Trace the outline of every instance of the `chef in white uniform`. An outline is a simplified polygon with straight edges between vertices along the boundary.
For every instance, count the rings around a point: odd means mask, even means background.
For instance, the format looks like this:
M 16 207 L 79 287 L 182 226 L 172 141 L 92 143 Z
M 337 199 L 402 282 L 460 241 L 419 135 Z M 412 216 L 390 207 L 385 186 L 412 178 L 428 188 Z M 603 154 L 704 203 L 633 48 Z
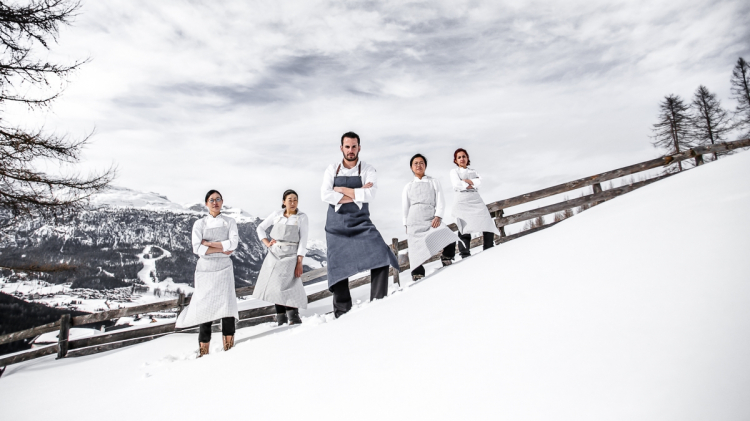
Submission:
M 444 199 L 439 181 L 425 174 L 427 163 L 427 158 L 420 154 L 415 154 L 410 161 L 410 167 L 415 177 L 404 188 L 402 194 L 402 200 L 403 220 L 408 238 L 409 259 L 412 269 L 411 273 L 414 281 L 424 277 L 425 273 L 423 263 L 442 250 L 442 265 L 446 266 L 451 264 L 451 260 L 455 253 L 456 234 L 452 231 L 442 222 L 444 207 Z
M 469 167 L 470 161 L 468 152 L 464 148 L 459 148 L 454 153 L 454 162 L 458 167 L 450 171 L 450 179 L 453 187 L 455 200 L 452 211 L 452 216 L 456 218 L 459 233 L 459 250 L 462 258 L 470 257 L 470 248 L 471 232 L 483 232 L 483 249 L 485 250 L 494 246 L 494 234 L 500 234 L 486 206 L 478 192 L 482 180 L 476 170 Z
M 329 205 L 326 219 L 327 265 L 328 286 L 333 295 L 334 314 L 337 319 L 352 308 L 352 300 L 349 288 L 349 277 L 361 272 L 370 271 L 371 277 L 371 300 L 384 298 L 388 292 L 389 266 L 399 269 L 397 258 L 370 219 L 369 205 L 374 197 L 378 186 L 377 173 L 374 167 L 359 160 L 359 152 L 361 148 L 359 136 L 353 132 L 348 132 L 342 135 L 340 149 L 343 155 L 343 160 L 329 166 L 325 171 L 321 188 L 321 199 Z
M 291 325 L 301 323 L 298 308 L 307 308 L 307 296 L 300 278 L 303 272 L 303 259 L 307 251 L 306 247 L 308 235 L 308 215 L 298 210 L 298 194 L 292 189 L 284 191 L 282 199 L 282 209 L 272 213 L 257 227 L 256 232 L 259 238 L 269 250 L 265 258 L 256 283 L 253 294 L 254 298 L 275 304 L 277 322 L 280 327 L 287 322 Z M 266 233 L 271 226 L 270 241 Z
M 208 354 L 211 335 L 211 326 L 213 321 L 221 319 L 224 351 L 232 348 L 234 344 L 235 323 L 238 318 L 238 310 L 235 292 L 235 284 L 232 261 L 229 255 L 238 247 L 239 239 L 236 220 L 221 214 L 223 198 L 217 190 L 211 190 L 206 194 L 205 202 L 210 214 L 195 222 L 192 231 L 192 244 L 194 253 L 199 256 L 195 273 L 195 290 L 188 305 L 178 316 L 175 328 L 181 328 L 200 325 L 199 336 L 199 357 Z

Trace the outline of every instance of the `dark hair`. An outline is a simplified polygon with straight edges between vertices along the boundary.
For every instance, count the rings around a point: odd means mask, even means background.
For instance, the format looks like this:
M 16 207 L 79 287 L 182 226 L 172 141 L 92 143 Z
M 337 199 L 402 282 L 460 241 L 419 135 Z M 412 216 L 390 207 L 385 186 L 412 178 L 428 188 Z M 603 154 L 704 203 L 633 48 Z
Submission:
M 427 159 L 421 154 L 417 153 L 411 158 L 410 163 L 410 167 L 412 166 L 413 162 L 416 158 L 422 158 L 425 164 L 425 169 L 427 166 Z
M 218 193 L 223 200 L 223 197 L 219 191 L 215 190 L 211 189 L 213 190 L 209 190 L 205 197 L 205 203 L 207 203 L 211 195 L 215 193 Z
M 470 161 L 468 152 L 464 149 L 462 148 L 458 148 L 454 153 L 454 160 L 453 162 L 458 166 L 456 158 L 459 152 L 463 152 L 466 154 L 467 158 L 467 166 L 470 165 Z
M 360 143 L 360 139 L 358 135 L 356 133 L 352 132 L 347 132 L 343 134 L 341 138 L 341 145 L 343 145 L 343 142 L 344 138 L 354 138 L 357 140 L 358 146 Z
M 283 195 L 282 202 L 284 202 L 288 195 L 293 194 L 298 197 L 298 195 L 295 190 L 289 189 L 283 193 Z M 285 208 L 285 205 L 282 203 L 282 208 Z

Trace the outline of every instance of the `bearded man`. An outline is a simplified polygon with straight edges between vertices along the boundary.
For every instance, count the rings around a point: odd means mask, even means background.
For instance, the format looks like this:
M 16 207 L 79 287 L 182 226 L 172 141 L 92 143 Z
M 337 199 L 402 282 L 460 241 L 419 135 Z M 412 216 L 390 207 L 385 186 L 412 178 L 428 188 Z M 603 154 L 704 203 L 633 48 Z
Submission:
M 377 188 L 377 173 L 374 167 L 359 160 L 360 138 L 356 133 L 348 132 L 341 136 L 342 161 L 331 165 L 326 169 L 321 189 L 321 199 L 329 205 L 326 222 L 328 286 L 333 295 L 334 316 L 337 318 L 351 309 L 352 303 L 348 281 L 350 276 L 369 270 L 371 274 L 371 300 L 380 299 L 386 296 L 388 291 L 388 265 L 398 269 L 398 261 L 370 219 L 369 204 L 374 198 Z

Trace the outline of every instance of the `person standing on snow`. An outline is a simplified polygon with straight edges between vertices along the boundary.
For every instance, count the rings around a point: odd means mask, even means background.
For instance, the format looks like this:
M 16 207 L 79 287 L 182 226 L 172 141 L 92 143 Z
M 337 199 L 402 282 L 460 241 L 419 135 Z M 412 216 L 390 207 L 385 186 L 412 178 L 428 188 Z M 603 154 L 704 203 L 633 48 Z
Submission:
M 278 327 L 288 322 L 291 325 L 302 323 L 299 314 L 298 308 L 306 309 L 308 303 L 307 296 L 300 278 L 303 272 L 303 266 L 302 262 L 307 250 L 306 246 L 308 234 L 308 217 L 298 209 L 298 194 L 293 190 L 287 190 L 283 193 L 282 202 L 282 209 L 272 213 L 257 227 L 256 231 L 259 238 L 269 250 L 265 258 L 256 283 L 253 294 L 254 298 L 275 304 Z M 267 239 L 266 232 L 273 225 L 270 235 L 271 241 Z
M 233 265 L 230 255 L 237 248 L 239 241 L 237 225 L 234 219 L 221 214 L 223 199 L 219 191 L 211 190 L 206 194 L 205 202 L 210 214 L 194 222 L 192 240 L 193 252 L 199 256 L 195 273 L 195 290 L 188 305 L 178 316 L 175 327 L 180 328 L 200 325 L 199 336 L 199 357 L 208 354 L 211 337 L 211 326 L 213 321 L 221 318 L 224 351 L 229 350 L 234 344 L 235 323 L 239 318 L 236 298 Z
M 361 149 L 359 136 L 351 131 L 341 136 L 342 162 L 330 165 L 325 171 L 321 188 L 321 199 L 329 205 L 326 222 L 328 286 L 333 295 L 334 316 L 337 318 L 349 311 L 353 305 L 348 283 L 349 277 L 360 272 L 371 270 L 371 300 L 380 299 L 386 296 L 388 291 L 388 265 L 392 266 L 398 270 L 398 263 L 395 255 L 387 245 L 370 219 L 369 204 L 374 198 L 377 187 L 377 174 L 374 167 L 359 160 L 358 155 Z
M 458 238 L 442 221 L 442 217 L 444 209 L 444 199 L 439 181 L 425 174 L 427 163 L 426 158 L 420 154 L 415 154 L 410 161 L 410 168 L 414 175 L 414 179 L 405 186 L 402 193 L 403 222 L 406 227 L 409 247 L 409 258 L 411 266 L 416 268 L 411 271 L 412 278 L 415 282 L 425 276 L 425 270 L 422 264 L 429 259 L 439 251 L 443 249 L 442 258 L 443 266 L 451 265 L 451 258 L 455 255 L 455 244 Z
M 465 258 L 470 256 L 470 248 L 471 232 L 483 232 L 483 249 L 485 250 L 494 246 L 494 234 L 500 234 L 486 206 L 478 192 L 481 182 L 481 178 L 475 169 L 469 168 L 470 162 L 468 151 L 460 147 L 454 153 L 454 162 L 458 168 L 451 170 L 449 175 L 455 194 L 455 199 L 451 215 L 456 218 L 456 223 L 459 233 L 459 249 L 461 257 Z M 449 254 L 451 259 L 455 256 L 455 249 Z

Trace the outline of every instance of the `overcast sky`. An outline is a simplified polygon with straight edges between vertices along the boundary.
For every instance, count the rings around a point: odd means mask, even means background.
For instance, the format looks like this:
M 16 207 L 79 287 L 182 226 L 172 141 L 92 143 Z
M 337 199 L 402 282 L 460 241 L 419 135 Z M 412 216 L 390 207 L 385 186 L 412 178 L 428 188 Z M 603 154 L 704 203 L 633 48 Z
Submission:
M 50 113 L 29 116 L 21 110 L 9 109 L 10 118 L 77 136 L 96 129 L 94 142 L 85 152 L 85 171 L 115 164 L 120 168 L 116 185 L 160 193 L 177 202 L 201 202 L 206 191 L 214 187 L 223 193 L 226 203 L 261 217 L 280 207 L 282 191 L 291 187 L 300 193 L 300 208 L 310 215 L 313 238 L 323 239 L 326 205 L 320 201 L 319 190 L 325 166 L 340 159 L 339 140 L 342 133 L 352 129 L 362 137 L 362 159 L 376 166 L 381 184 L 370 212 L 385 238 L 404 237 L 400 212 L 401 187 L 412 178 L 407 162 L 416 151 L 428 156 L 427 173 L 442 180 L 450 207 L 453 197 L 447 176 L 456 147 L 468 148 L 473 166 L 486 178 L 481 195 L 489 202 L 660 156 L 649 138 L 661 98 L 671 93 L 690 98 L 700 83 L 717 93 L 725 107 L 734 108 L 729 92 L 731 70 L 738 57 L 750 58 L 750 3 L 746 1 L 545 1 L 276 1 L 87 1 L 72 26 L 64 29 L 51 55 L 55 60 L 92 59 L 74 77 Z

